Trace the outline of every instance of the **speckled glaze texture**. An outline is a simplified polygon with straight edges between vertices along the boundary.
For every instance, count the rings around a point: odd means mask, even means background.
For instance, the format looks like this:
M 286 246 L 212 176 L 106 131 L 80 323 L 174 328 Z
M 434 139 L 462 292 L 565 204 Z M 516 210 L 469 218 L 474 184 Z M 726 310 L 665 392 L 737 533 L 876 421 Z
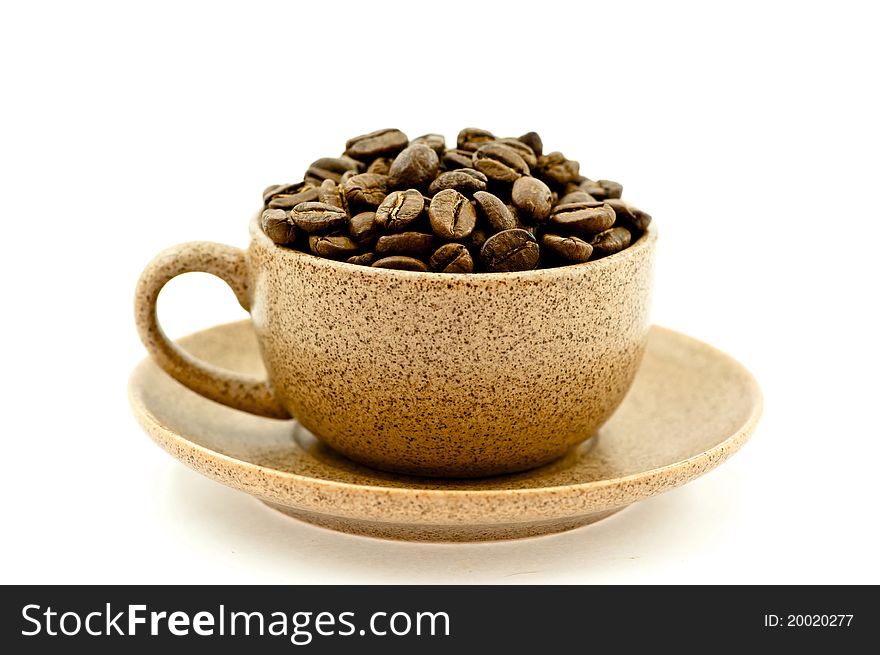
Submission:
M 324 445 L 296 421 L 271 420 L 218 405 L 176 383 L 149 358 L 140 364 L 131 377 L 129 391 L 134 414 L 154 441 L 186 465 L 215 480 L 252 495 L 284 513 L 324 527 L 376 537 L 430 541 L 466 541 L 534 536 L 571 529 L 603 518 L 632 503 L 679 486 L 716 467 L 742 446 L 753 430 L 761 413 L 761 393 L 751 374 L 730 357 L 683 334 L 652 327 L 642 365 L 623 403 L 596 436 L 545 466 L 525 472 L 480 479 L 441 479 L 384 473 L 356 464 Z M 265 374 L 257 340 L 249 321 L 213 328 L 180 340 L 185 350 L 210 365 L 257 379 Z
M 475 476 L 523 470 L 548 462 L 591 435 L 620 403 L 639 365 L 647 335 L 654 235 L 650 232 L 640 244 L 616 256 L 585 265 L 520 273 L 460 275 L 413 273 L 341 264 L 276 247 L 253 224 L 249 254 L 253 293 L 251 312 L 269 375 L 283 404 L 306 428 L 347 457 L 380 469 L 424 475 Z
M 223 245 L 195 244 L 211 257 L 221 256 L 235 260 L 235 274 L 212 263 L 193 265 L 193 245 L 184 245 L 163 255 L 168 264 L 159 276 L 154 265 L 147 268 L 138 291 L 138 318 L 142 336 L 159 365 L 184 384 L 221 403 L 267 416 L 282 417 L 285 411 L 335 450 L 363 464 L 389 471 L 432 476 L 469 477 L 514 472 L 545 464 L 592 435 L 620 403 L 639 367 L 648 331 L 655 234 L 652 228 L 635 245 L 611 257 L 580 265 L 515 273 L 456 275 L 377 269 L 332 261 L 276 246 L 262 232 L 255 217 L 251 224 L 251 243 L 243 265 Z M 155 319 L 155 294 L 173 270 L 209 270 L 228 280 L 251 313 L 271 385 L 261 386 L 252 379 L 226 373 L 212 389 L 204 365 L 189 369 L 195 361 L 165 339 Z

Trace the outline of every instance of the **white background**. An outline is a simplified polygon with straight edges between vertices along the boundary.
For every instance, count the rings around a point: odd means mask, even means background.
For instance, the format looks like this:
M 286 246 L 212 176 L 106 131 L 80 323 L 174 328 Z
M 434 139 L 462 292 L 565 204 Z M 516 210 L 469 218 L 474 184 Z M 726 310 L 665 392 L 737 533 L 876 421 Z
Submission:
M 182 3 L 4 4 L 0 17 L 2 289 L 2 582 L 531 583 L 543 582 L 878 583 L 877 489 L 878 467 L 878 178 L 877 19 L 860 3 L 800 3 L 586 4 L 544 2 L 242 3 L 240 9 Z M 145 353 L 135 334 L 131 303 L 135 280 L 150 257 L 172 243 L 201 238 L 245 246 L 248 221 L 266 184 L 297 180 L 312 158 L 339 153 L 345 138 L 381 127 L 398 126 L 412 136 L 436 130 L 450 138 L 470 124 L 508 135 L 537 129 L 547 145 L 580 160 L 584 174 L 622 181 L 626 198 L 652 213 L 661 233 L 654 312 L 656 322 L 687 332 L 734 355 L 753 371 L 765 391 L 766 414 L 746 449 L 710 475 L 588 528 L 552 537 L 498 544 L 414 545 L 347 536 L 297 523 L 190 471 L 154 446 L 131 418 L 126 399 L 127 375 Z M 175 336 L 244 316 L 223 282 L 194 274 L 169 285 L 159 309 L 166 329 Z

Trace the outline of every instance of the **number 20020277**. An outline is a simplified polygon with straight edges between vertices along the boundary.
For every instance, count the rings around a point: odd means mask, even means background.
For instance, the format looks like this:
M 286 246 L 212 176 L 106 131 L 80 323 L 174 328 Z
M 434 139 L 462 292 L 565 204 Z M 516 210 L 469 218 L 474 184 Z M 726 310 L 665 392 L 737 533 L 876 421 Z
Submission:
M 770 614 L 764 614 L 764 627 L 819 627 L 830 628 L 851 627 L 853 620 L 854 614 L 790 614 L 786 615 Z

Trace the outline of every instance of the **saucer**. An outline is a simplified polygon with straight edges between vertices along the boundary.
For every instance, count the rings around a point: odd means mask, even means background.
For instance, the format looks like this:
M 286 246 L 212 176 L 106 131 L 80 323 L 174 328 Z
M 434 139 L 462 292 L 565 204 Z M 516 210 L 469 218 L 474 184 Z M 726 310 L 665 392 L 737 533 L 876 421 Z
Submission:
M 207 400 L 174 381 L 148 359 L 140 363 L 130 378 L 129 395 L 134 414 L 153 441 L 187 466 L 230 487 L 244 491 L 285 514 L 330 529 L 383 538 L 428 541 L 468 541 L 509 539 L 560 532 L 595 522 L 635 502 L 675 488 L 717 467 L 745 443 L 758 421 L 762 405 L 761 391 L 751 374 L 731 357 L 693 338 L 665 328 L 652 327 L 641 369 L 621 406 L 596 435 L 558 460 L 532 471 L 489 478 L 447 480 L 390 474 L 358 465 L 326 447 L 295 421 L 261 418 Z M 256 375 L 264 373 L 257 342 L 249 320 L 215 327 L 183 338 L 178 343 L 197 357 L 222 367 Z

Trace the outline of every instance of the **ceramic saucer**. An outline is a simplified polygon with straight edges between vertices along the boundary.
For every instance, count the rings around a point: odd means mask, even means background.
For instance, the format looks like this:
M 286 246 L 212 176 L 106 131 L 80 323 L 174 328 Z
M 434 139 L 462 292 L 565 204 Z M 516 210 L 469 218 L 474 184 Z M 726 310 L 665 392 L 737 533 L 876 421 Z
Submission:
M 216 404 L 184 388 L 147 359 L 135 368 L 128 391 L 134 414 L 151 439 L 177 459 L 210 478 L 247 493 L 290 516 L 331 529 L 376 537 L 428 541 L 465 541 L 519 538 L 563 531 L 594 522 L 635 502 L 684 484 L 719 465 L 740 448 L 753 431 L 762 409 L 760 388 L 747 370 L 729 356 L 681 333 L 654 326 L 637 379 L 622 405 L 597 435 L 561 459 L 533 471 L 482 479 L 441 480 L 384 473 L 355 464 L 324 446 L 296 422 L 261 418 Z M 263 373 L 257 341 L 249 321 L 218 326 L 180 339 L 181 345 L 198 357 L 222 367 L 253 374 Z

